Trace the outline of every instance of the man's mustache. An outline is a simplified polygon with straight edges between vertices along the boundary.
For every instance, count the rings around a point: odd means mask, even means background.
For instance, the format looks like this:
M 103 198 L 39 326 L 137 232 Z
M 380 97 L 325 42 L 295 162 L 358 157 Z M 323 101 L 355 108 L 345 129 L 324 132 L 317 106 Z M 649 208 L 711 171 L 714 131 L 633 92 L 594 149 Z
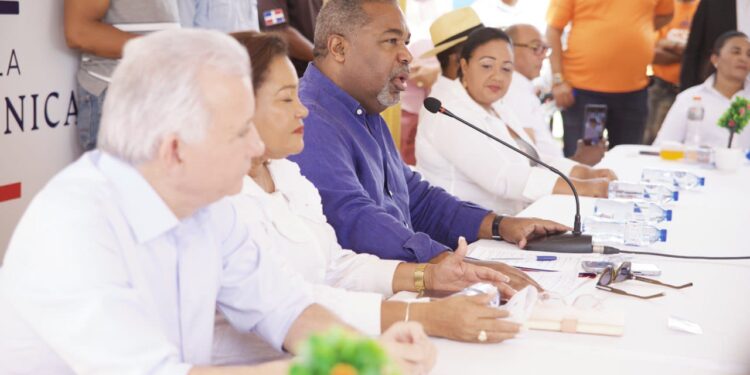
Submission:
M 389 81 L 401 74 L 405 74 L 408 76 L 410 72 L 409 66 L 407 65 L 401 65 L 400 67 L 392 71 L 389 77 Z

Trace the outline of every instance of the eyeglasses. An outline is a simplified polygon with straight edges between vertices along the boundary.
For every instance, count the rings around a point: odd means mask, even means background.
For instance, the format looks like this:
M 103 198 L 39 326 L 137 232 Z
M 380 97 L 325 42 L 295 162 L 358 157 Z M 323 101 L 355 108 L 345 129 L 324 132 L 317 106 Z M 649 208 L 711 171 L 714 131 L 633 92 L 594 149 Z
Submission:
M 642 299 L 650 299 L 664 296 L 664 292 L 646 296 L 637 295 L 610 286 L 611 284 L 628 280 L 636 280 L 653 284 L 664 286 L 675 289 L 681 289 L 689 287 L 693 285 L 692 282 L 681 285 L 673 285 L 661 282 L 657 280 L 635 275 L 631 272 L 632 266 L 631 262 L 624 262 L 615 270 L 612 266 L 608 266 L 603 272 L 597 283 L 596 288 L 618 294 L 630 296 Z
M 512 46 L 528 48 L 532 50 L 535 54 L 539 55 L 543 55 L 548 58 L 551 54 L 551 49 L 548 45 L 544 44 L 538 44 L 534 43 L 530 44 L 525 44 L 517 43 Z

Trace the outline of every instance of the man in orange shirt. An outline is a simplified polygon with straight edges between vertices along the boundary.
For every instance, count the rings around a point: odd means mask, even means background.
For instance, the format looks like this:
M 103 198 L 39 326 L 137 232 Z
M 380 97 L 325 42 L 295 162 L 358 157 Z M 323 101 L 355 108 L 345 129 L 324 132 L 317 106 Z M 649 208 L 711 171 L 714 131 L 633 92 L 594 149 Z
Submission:
M 647 115 L 647 86 L 649 81 L 646 72 L 647 65 L 651 63 L 654 53 L 654 31 L 671 21 L 673 10 L 673 0 L 624 1 L 608 0 L 552 0 L 549 7 L 547 37 L 553 51 L 550 59 L 553 75 L 553 95 L 558 106 L 563 108 L 564 134 L 564 153 L 567 158 L 575 152 L 577 140 L 583 136 L 584 110 L 587 104 L 602 104 L 607 106 L 606 126 L 611 147 L 621 144 L 641 144 Z M 562 33 L 567 24 L 571 24 L 567 41 L 567 49 L 562 52 Z
M 648 91 L 648 116 L 643 140 L 644 144 L 652 144 L 667 113 L 672 105 L 679 90 L 679 81 L 682 58 L 687 42 L 692 19 L 700 0 L 675 0 L 674 16 L 670 23 L 659 30 L 652 64 L 653 70 L 652 83 Z

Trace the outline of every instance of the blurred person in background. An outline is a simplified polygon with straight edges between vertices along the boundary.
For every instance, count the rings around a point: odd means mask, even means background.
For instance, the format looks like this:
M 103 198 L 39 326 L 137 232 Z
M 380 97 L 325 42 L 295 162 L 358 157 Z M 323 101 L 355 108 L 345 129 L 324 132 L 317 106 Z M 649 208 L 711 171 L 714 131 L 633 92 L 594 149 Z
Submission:
M 706 0 L 700 2 L 694 15 L 688 40 L 683 57 L 680 75 L 680 89 L 683 91 L 704 82 L 714 71 L 710 60 L 715 42 L 719 36 L 729 31 L 738 30 L 750 36 L 750 0 Z
M 432 48 L 432 44 L 430 40 L 429 28 L 433 21 L 442 15 L 451 11 L 451 4 L 443 0 L 408 0 L 405 14 L 407 23 L 412 34 L 408 48 L 411 54 L 416 57 L 410 64 L 410 71 L 406 89 L 402 95 L 401 106 L 401 123 L 399 151 L 405 163 L 412 166 L 416 164 L 414 144 L 416 136 L 419 112 L 423 101 L 440 74 L 440 68 L 438 60 L 433 56 L 421 56 L 428 50 Z
M 302 77 L 309 63 L 313 58 L 313 44 L 315 25 L 318 14 L 325 0 L 257 0 L 260 31 L 272 31 L 281 33 L 289 44 L 289 54 L 297 72 L 298 77 Z
M 173 27 L 179 27 L 180 17 L 176 0 L 64 0 L 64 33 L 68 47 L 81 53 L 81 59 L 76 77 L 77 128 L 79 144 L 85 152 L 96 147 L 103 102 L 106 96 L 108 84 L 122 54 L 123 47 L 128 40 L 138 37 L 139 33 Z M 125 24 L 140 25 L 132 28 Z
M 729 108 L 732 101 L 738 97 L 750 98 L 750 42 L 747 35 L 738 31 L 730 31 L 723 34 L 715 41 L 713 51 L 710 60 L 713 74 L 703 83 L 688 89 L 679 94 L 667 115 L 654 143 L 656 146 L 668 141 L 684 143 L 687 139 L 688 129 L 688 111 L 693 102 L 695 97 L 700 97 L 705 113 L 698 132 L 701 144 L 719 148 L 726 148 L 728 144 L 729 132 L 717 125 L 719 117 Z M 733 146 L 745 149 L 750 147 L 750 132 L 745 131 L 735 136 L 733 140 Z
M 564 129 L 564 156 L 569 157 L 575 153 L 577 142 L 584 134 L 585 109 L 588 104 L 607 105 L 606 126 L 610 148 L 622 144 L 638 144 L 642 142 L 647 115 L 647 93 L 648 79 L 645 68 L 653 61 L 654 49 L 654 31 L 665 25 L 671 20 L 673 11 L 673 0 L 636 1 L 586 0 L 551 0 L 548 12 L 547 38 L 552 48 L 550 60 L 553 76 L 553 96 L 558 107 L 563 108 L 562 114 Z M 570 24 L 566 51 L 562 49 L 562 32 Z
M 652 81 L 648 91 L 648 116 L 643 140 L 643 144 L 652 144 L 666 115 L 679 92 L 679 81 L 681 64 L 689 33 L 691 22 L 700 0 L 675 0 L 675 6 L 674 17 L 669 23 L 658 30 L 656 43 L 652 65 L 653 71 Z
M 544 37 L 532 24 L 517 24 L 509 26 L 506 30 L 513 42 L 514 70 L 508 91 L 502 101 L 506 109 L 513 112 L 529 135 L 542 156 L 554 158 L 560 158 L 564 157 L 561 144 L 553 138 L 549 121 L 545 114 L 545 110 L 538 96 L 532 81 L 540 75 L 544 61 L 549 55 L 550 49 Z M 606 139 L 594 144 L 587 144 L 578 139 L 575 153 L 569 159 L 590 166 L 597 164 L 603 157 L 607 147 Z

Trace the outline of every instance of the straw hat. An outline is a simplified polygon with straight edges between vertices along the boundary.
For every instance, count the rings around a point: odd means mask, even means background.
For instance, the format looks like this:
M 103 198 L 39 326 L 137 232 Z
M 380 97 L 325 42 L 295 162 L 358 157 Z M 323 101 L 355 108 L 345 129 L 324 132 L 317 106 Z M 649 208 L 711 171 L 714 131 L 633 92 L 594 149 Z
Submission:
M 469 34 L 474 30 L 483 26 L 476 12 L 471 7 L 464 7 L 452 11 L 441 16 L 434 21 L 430 28 L 431 39 L 435 48 L 423 54 L 419 57 L 428 57 L 433 56 L 467 40 Z

